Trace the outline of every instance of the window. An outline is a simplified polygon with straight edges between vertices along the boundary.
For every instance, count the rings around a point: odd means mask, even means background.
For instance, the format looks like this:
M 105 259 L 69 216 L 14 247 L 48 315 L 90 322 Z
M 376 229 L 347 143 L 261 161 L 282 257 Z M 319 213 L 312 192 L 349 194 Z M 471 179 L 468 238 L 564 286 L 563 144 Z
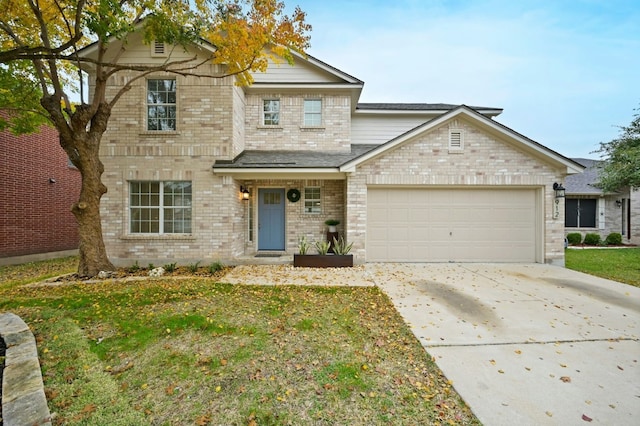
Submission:
M 304 99 L 304 126 L 308 126 L 313 127 L 321 126 L 322 122 L 322 101 L 319 99 Z
M 565 198 L 565 227 L 591 228 L 595 228 L 597 220 L 597 199 L 579 199 Z
M 463 135 L 461 130 L 451 130 L 449 133 L 449 150 L 462 150 L 463 148 Z
M 280 101 L 277 99 L 273 99 L 271 100 L 263 100 L 263 125 L 279 125 Z
M 164 182 L 142 181 L 130 182 L 130 233 L 155 234 L 186 233 L 191 233 L 191 212 L 192 190 L 191 182 L 185 181 L 170 181 Z
M 154 79 L 147 81 L 147 130 L 154 131 L 176 131 L 176 79 Z
M 306 187 L 304 194 L 304 208 L 305 213 L 317 214 L 321 213 L 321 192 L 319 187 Z

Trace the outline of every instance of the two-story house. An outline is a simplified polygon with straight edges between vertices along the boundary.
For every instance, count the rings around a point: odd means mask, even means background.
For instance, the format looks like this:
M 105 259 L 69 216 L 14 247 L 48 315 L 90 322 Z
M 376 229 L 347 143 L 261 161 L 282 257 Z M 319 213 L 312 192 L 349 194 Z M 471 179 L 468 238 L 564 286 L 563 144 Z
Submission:
M 303 234 L 311 241 L 325 238 L 325 219 L 341 220 L 338 231 L 353 245 L 354 262 L 546 262 L 564 264 L 564 201 L 556 196 L 553 183 L 562 183 L 567 175 L 582 172 L 583 166 L 493 120 L 502 109 L 443 104 L 358 104 L 364 83 L 360 80 L 311 56 L 296 55 L 294 65 L 272 64 L 265 73 L 257 73 L 251 87 L 235 86 L 233 77 L 214 79 L 155 72 L 138 81 L 117 104 L 102 142 L 101 156 L 106 170 L 103 179 L 109 191 L 102 199 L 103 231 L 108 253 L 114 264 L 216 261 L 235 263 L 257 255 L 289 255 L 297 251 L 298 241 Z M 122 59 L 132 63 L 151 63 L 212 53 L 208 44 L 194 45 L 186 52 L 156 43 L 149 47 L 133 37 L 127 44 Z M 131 77 L 123 71 L 109 80 L 114 91 Z M 202 67 L 199 72 L 218 72 L 216 64 Z M 95 54 L 91 46 L 82 51 L 86 55 Z

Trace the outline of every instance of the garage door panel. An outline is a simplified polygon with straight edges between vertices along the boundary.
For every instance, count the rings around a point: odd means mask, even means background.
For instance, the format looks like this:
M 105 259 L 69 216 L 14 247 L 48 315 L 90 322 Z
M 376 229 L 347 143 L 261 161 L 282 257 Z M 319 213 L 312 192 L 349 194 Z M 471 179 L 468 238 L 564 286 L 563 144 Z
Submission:
M 370 188 L 368 192 L 367 261 L 417 261 L 421 262 L 462 261 L 497 261 L 534 262 L 536 255 L 536 217 L 542 213 L 536 210 L 535 189 L 436 189 Z

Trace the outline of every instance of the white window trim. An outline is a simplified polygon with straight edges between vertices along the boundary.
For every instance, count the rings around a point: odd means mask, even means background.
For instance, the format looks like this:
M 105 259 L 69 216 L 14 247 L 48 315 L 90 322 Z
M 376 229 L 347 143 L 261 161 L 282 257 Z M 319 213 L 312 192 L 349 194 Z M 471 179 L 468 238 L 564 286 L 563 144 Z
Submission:
M 194 196 L 193 191 L 193 181 L 171 180 L 158 181 L 134 180 L 130 180 L 128 184 L 128 236 L 134 237 L 155 236 L 193 236 L 193 200 Z M 182 233 L 173 232 L 169 233 L 164 232 L 164 212 L 165 208 L 164 203 L 164 184 L 168 182 L 189 182 L 191 185 L 191 205 L 189 206 L 191 210 L 191 216 L 190 223 L 192 232 Z M 132 206 L 131 201 L 131 184 L 134 182 L 150 182 L 159 184 L 159 201 L 162 205 L 154 206 Z M 135 232 L 132 229 L 132 208 L 157 208 L 159 211 L 158 218 L 158 224 L 159 232 L 155 233 Z M 173 206 L 176 208 L 186 208 L 184 207 L 179 207 Z
M 302 128 L 316 129 L 325 127 L 323 125 L 323 103 L 322 98 L 305 98 L 303 101 L 303 106 Z M 316 101 L 320 102 L 320 112 L 307 112 L 306 109 L 307 101 Z M 319 115 L 320 119 L 320 124 L 307 124 L 306 119 L 308 114 Z
M 148 76 L 144 81 L 144 88 L 143 92 L 144 106 L 143 117 L 144 129 L 142 130 L 142 134 L 149 135 L 156 135 L 160 134 L 164 135 L 169 134 L 178 134 L 179 111 L 178 86 L 178 82 L 175 76 Z M 175 105 L 175 117 L 176 125 L 174 130 L 149 130 L 149 105 Z M 148 82 L 151 80 L 174 80 L 176 89 L 176 98 L 174 104 L 149 104 L 148 99 Z
M 261 104 L 261 123 L 260 123 L 262 127 L 273 128 L 281 128 L 282 118 L 281 114 L 282 112 L 282 104 L 280 98 L 263 98 Z M 265 117 L 267 113 L 272 114 L 276 111 L 265 111 L 265 101 L 278 101 L 278 108 L 277 112 L 278 118 L 278 124 L 266 124 Z
M 304 188 L 304 196 L 303 205 L 304 213 L 310 215 L 317 215 L 322 214 L 322 188 L 319 186 L 309 186 Z M 318 201 L 319 203 L 319 209 L 317 212 L 313 211 L 307 211 L 307 204 L 306 206 L 307 198 L 307 189 L 317 189 L 318 191 L 318 197 L 317 199 L 313 198 L 309 200 L 312 201 Z

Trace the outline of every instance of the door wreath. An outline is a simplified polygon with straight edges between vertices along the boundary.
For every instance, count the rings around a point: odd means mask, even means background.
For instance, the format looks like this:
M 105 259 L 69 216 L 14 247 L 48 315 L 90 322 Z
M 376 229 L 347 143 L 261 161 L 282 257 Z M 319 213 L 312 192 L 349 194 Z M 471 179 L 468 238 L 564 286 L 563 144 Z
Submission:
M 287 198 L 289 201 L 294 203 L 300 200 L 301 194 L 299 190 L 297 189 L 290 189 L 287 193 Z

